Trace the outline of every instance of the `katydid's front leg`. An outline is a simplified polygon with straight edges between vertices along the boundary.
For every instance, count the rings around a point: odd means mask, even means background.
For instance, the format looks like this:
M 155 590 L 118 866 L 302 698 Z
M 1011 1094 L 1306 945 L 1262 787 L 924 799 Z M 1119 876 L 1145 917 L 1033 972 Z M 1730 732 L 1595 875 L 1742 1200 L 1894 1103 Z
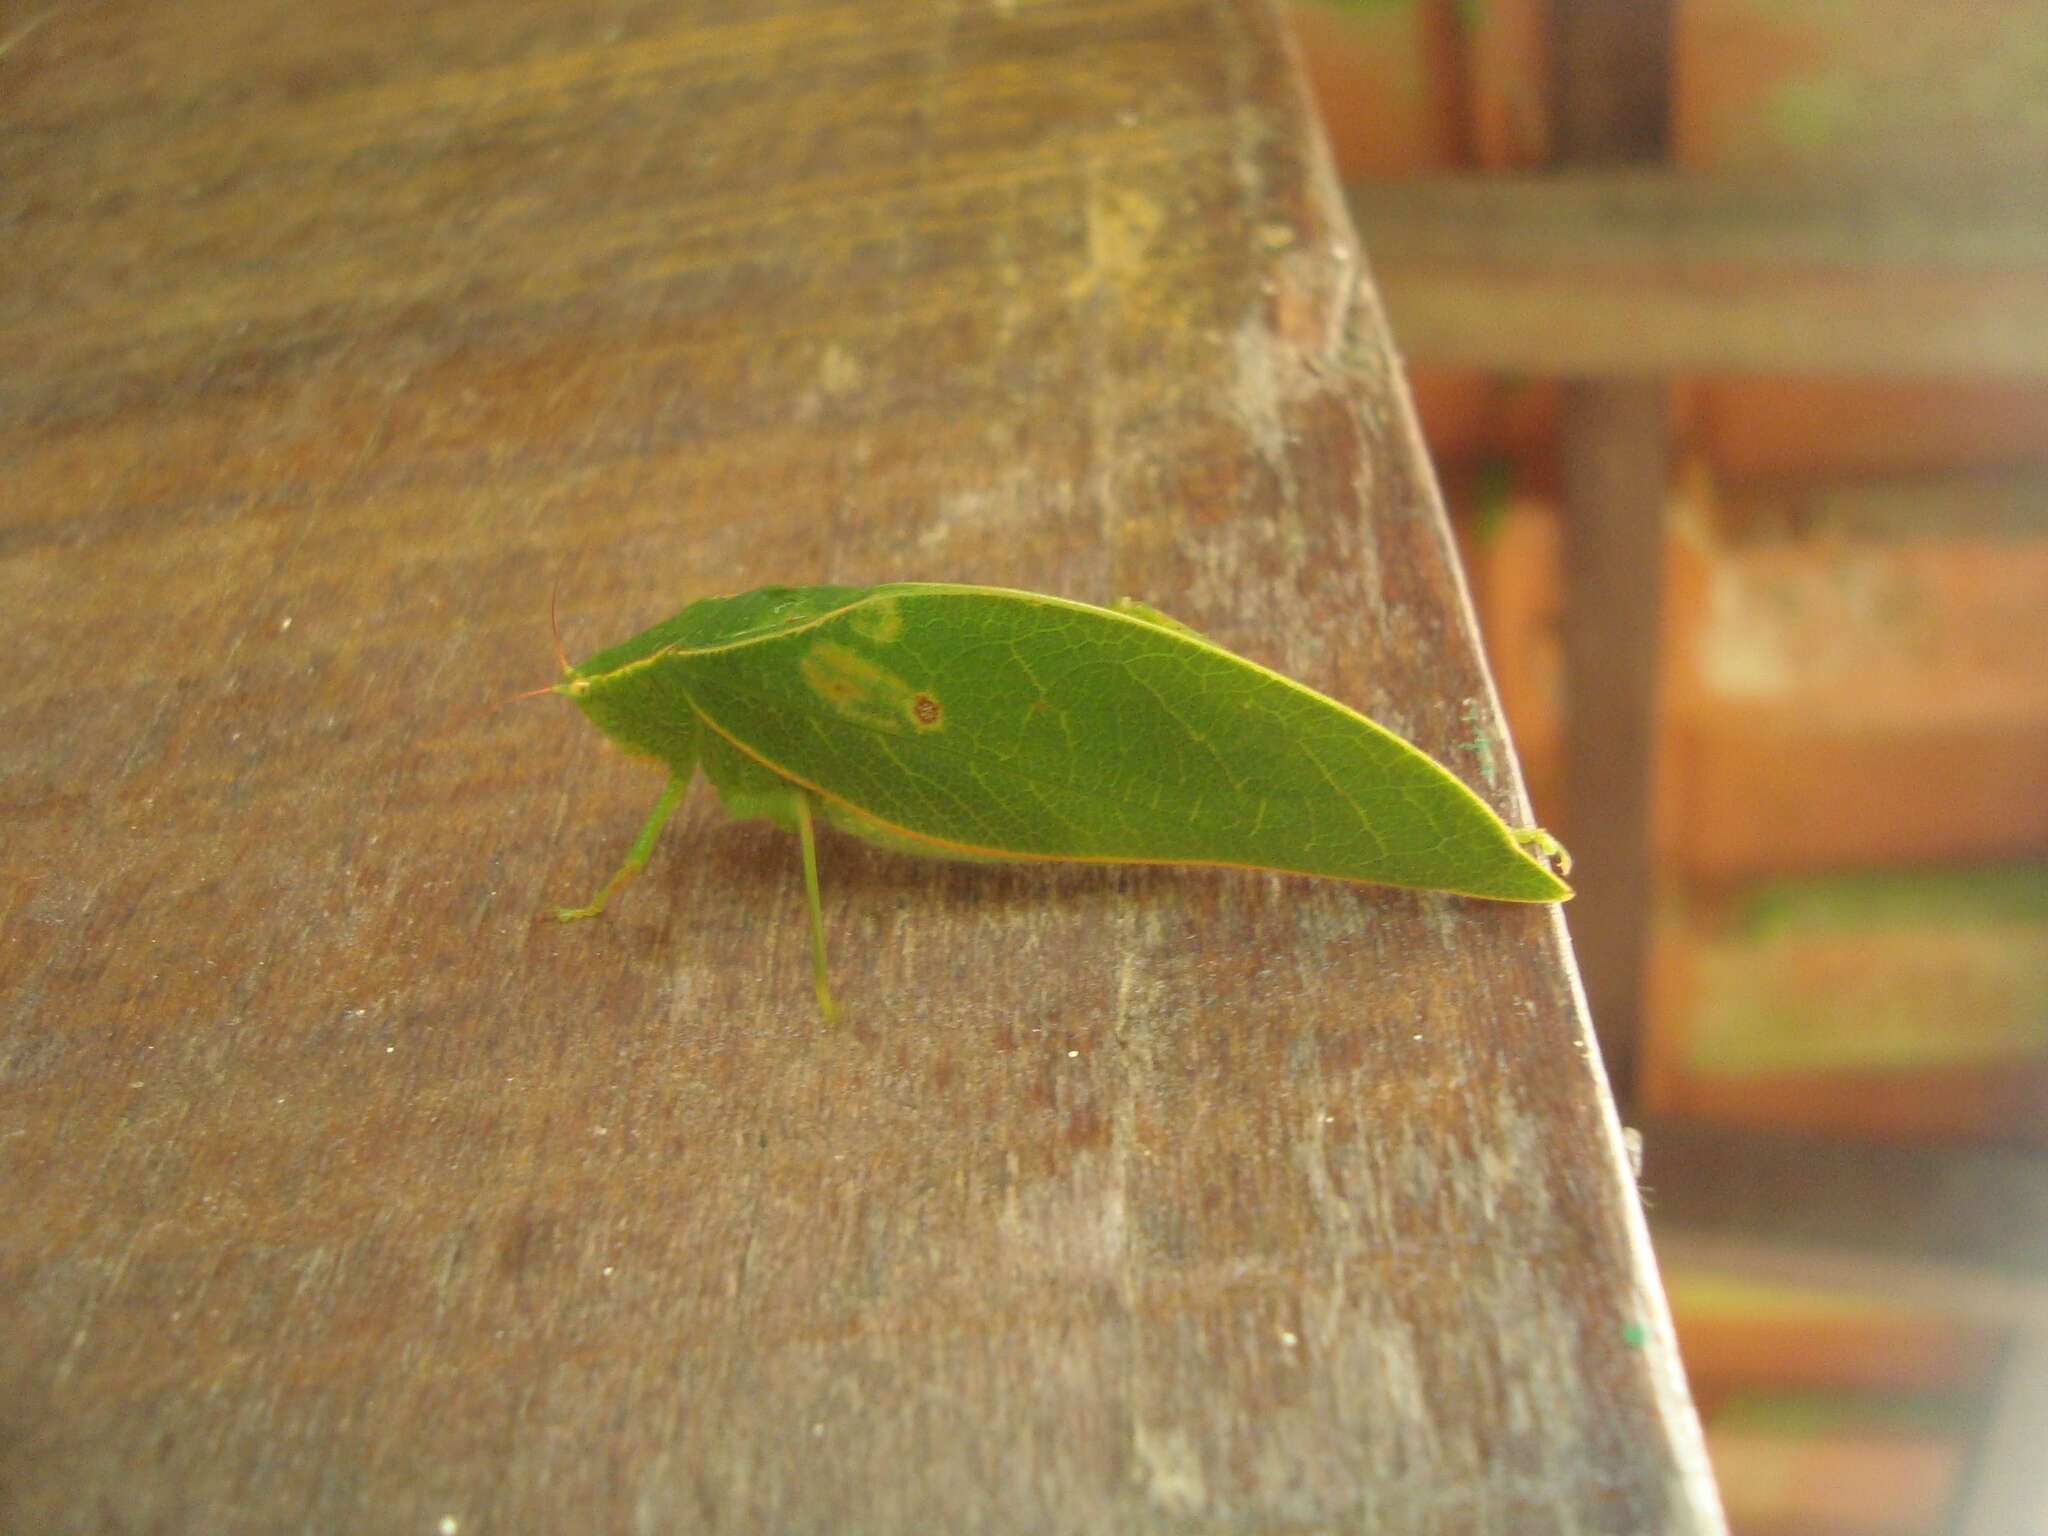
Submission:
M 663 826 L 688 787 L 689 777 L 679 774 L 671 777 L 655 807 L 636 838 L 623 864 L 589 904 L 581 907 L 556 909 L 554 916 L 564 922 L 599 915 L 620 887 L 646 865 Z
M 799 791 L 790 797 L 799 831 L 807 899 L 812 935 L 814 986 L 823 1016 L 829 1023 L 837 1020 L 837 1011 L 829 987 L 813 822 L 808 795 Z

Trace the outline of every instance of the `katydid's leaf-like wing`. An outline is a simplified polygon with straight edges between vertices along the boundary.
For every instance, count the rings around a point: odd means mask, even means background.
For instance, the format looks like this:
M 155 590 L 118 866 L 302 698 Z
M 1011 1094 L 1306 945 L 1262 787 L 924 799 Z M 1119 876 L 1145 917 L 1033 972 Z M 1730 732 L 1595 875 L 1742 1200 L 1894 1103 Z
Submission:
M 1338 703 L 1185 632 L 1109 610 L 1003 589 L 902 584 L 872 588 L 813 619 L 699 648 L 676 647 L 655 664 L 678 682 L 706 726 L 767 767 L 908 838 L 944 850 L 1032 858 L 1239 865 L 1528 901 L 1556 901 L 1570 892 L 1466 786 L 1406 742 Z

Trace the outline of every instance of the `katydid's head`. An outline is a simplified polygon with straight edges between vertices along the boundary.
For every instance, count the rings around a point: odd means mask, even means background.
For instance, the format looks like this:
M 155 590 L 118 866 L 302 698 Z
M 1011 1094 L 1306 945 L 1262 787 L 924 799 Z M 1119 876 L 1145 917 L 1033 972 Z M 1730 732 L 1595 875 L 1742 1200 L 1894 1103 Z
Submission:
M 631 754 L 661 757 L 674 745 L 679 730 L 673 719 L 676 701 L 654 696 L 665 691 L 659 678 L 646 675 L 648 667 L 672 648 L 663 625 L 572 664 L 561 639 L 556 601 L 551 597 L 549 623 L 555 654 L 561 669 L 559 681 L 516 697 L 553 693 L 566 696 L 609 738 Z M 683 735 L 693 737 L 694 718 L 684 709 Z
M 553 686 L 551 691 L 565 696 L 575 703 L 581 712 L 609 736 L 616 737 L 615 724 L 602 696 L 601 677 L 595 678 L 572 667 L 568 667 L 562 680 Z
M 697 717 L 678 678 L 663 664 L 668 653 L 662 651 L 641 659 L 599 670 L 600 657 L 571 670 L 553 690 L 568 696 L 596 727 L 626 753 L 674 763 L 692 762 L 696 754 Z
M 557 613 L 557 593 L 551 593 L 550 606 L 550 629 L 555 653 L 563 674 L 562 681 L 522 692 L 499 700 L 487 707 L 487 713 L 507 704 L 541 696 L 547 693 L 571 693 L 580 673 L 569 661 L 560 636 Z
M 552 693 L 567 695 L 589 711 L 584 703 L 590 692 L 596 668 L 589 665 L 579 668 L 570 662 L 560 637 L 555 598 L 551 594 L 549 619 L 553 646 L 562 674 L 559 681 L 521 692 L 495 701 L 487 710 L 494 710 L 508 704 Z
M 609 734 L 618 734 L 606 723 L 611 713 L 600 696 L 605 677 L 591 675 L 574 667 L 567 667 L 561 681 L 518 693 L 496 701 L 488 708 L 495 709 L 508 704 L 555 693 L 568 697 L 590 718 Z

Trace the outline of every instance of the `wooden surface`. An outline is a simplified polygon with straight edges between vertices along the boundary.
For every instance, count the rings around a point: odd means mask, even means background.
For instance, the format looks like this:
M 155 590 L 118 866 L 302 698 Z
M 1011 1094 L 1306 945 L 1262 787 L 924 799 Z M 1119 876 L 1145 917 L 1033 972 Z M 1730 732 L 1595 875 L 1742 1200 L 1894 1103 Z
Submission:
M 0 889 L 0 1526 L 10 1530 L 1693 1531 L 1719 1525 L 1636 1205 L 1554 911 L 1221 871 L 948 868 L 825 839 L 826 914 L 845 1023 L 825 1028 L 810 1005 L 795 849 L 692 799 L 646 877 L 600 925 L 535 923 L 607 874 L 659 786 L 548 697 L 480 716 L 485 701 L 551 679 L 545 610 L 557 584 L 570 650 L 585 653 L 704 595 L 770 582 L 975 579 L 1103 601 L 1131 593 L 1408 731 L 1511 812 L 1520 796 L 1381 319 L 1271 16 L 1253 1 L 735 8 L 137 5 L 40 11 L 0 39 L 0 187 L 12 279 L 0 288 L 0 597 L 10 661 L 0 698 L 8 881 Z

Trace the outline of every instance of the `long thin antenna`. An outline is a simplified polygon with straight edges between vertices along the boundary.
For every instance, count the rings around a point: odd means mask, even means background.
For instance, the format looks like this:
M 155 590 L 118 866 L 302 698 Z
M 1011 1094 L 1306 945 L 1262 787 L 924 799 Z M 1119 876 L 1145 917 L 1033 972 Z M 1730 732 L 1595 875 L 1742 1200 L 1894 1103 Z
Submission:
M 557 620 L 557 601 L 559 590 L 559 580 L 557 579 L 550 598 L 550 627 L 555 651 L 562 669 L 565 673 L 571 670 L 571 665 L 562 643 Z
M 506 705 L 545 694 L 560 691 L 560 685 L 550 684 L 538 688 L 506 697 L 498 700 L 485 707 L 481 713 L 487 714 Z
M 564 684 L 552 683 L 494 701 L 477 712 L 471 719 L 479 719 L 509 704 L 551 693 L 562 691 Z M 551 593 L 550 606 L 550 628 L 553 639 L 555 652 L 565 674 L 572 670 L 561 641 L 557 620 L 556 599 L 555 593 Z

